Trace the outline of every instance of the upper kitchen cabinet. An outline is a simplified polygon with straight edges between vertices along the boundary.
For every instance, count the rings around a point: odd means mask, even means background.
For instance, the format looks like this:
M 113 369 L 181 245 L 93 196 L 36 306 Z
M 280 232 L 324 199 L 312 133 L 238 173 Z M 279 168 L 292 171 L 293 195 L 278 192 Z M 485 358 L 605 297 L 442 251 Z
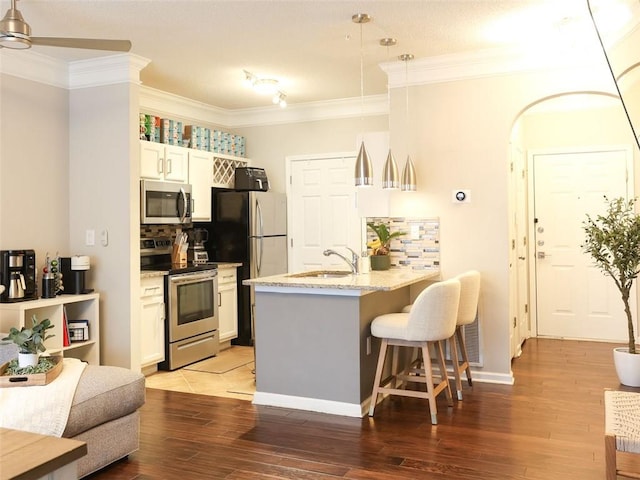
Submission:
M 192 199 L 193 203 L 192 212 L 192 221 L 211 221 L 211 188 L 213 184 L 214 154 L 206 151 L 192 149 L 189 152 L 189 182 L 192 186 Z
M 148 179 L 169 181 L 181 183 L 188 183 L 189 161 L 189 149 L 181 147 L 146 141 L 140 141 L 140 177 Z

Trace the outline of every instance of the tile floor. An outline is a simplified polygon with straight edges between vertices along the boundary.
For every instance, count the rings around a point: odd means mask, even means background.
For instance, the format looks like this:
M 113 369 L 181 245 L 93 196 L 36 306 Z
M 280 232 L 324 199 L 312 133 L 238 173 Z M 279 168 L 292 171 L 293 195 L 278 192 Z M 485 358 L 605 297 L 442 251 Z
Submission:
M 214 396 L 235 398 L 251 401 L 255 390 L 254 361 L 223 373 L 213 373 L 190 370 L 184 368 L 173 371 L 159 371 L 146 377 L 146 386 L 150 388 L 195 393 Z M 220 352 L 217 357 L 228 360 L 238 356 L 246 357 L 249 349 L 252 357 L 253 347 L 233 346 Z

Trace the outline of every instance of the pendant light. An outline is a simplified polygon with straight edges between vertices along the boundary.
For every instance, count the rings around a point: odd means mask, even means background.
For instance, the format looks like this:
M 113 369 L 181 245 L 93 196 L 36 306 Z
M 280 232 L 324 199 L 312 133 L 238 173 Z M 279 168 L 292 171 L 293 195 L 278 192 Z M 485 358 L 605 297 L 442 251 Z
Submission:
M 399 189 L 399 178 L 397 164 L 391 150 L 391 145 L 389 145 L 389 152 L 384 166 L 382 186 L 383 189 Z M 389 58 L 389 46 L 396 46 L 397 40 L 394 38 L 384 38 L 380 40 L 380 45 L 387 47 L 387 58 Z M 391 118 L 390 114 L 391 106 L 391 100 L 389 82 L 387 80 L 388 120 L 389 137 L 391 130 Z
M 415 168 L 408 152 L 409 124 L 409 97 L 408 74 L 408 62 L 415 57 L 411 54 L 404 54 L 399 56 L 399 59 L 405 62 L 405 81 L 406 125 L 406 139 L 407 159 L 402 173 L 401 190 L 404 191 L 416 191 L 417 187 L 416 182 Z
M 365 147 L 363 137 L 357 158 L 355 168 L 355 186 L 373 186 L 373 168 Z M 363 47 L 363 30 L 362 25 L 369 22 L 371 18 L 368 14 L 364 13 L 352 15 L 352 22 L 360 24 L 360 79 L 361 101 L 361 116 L 362 132 L 364 136 L 364 70 Z

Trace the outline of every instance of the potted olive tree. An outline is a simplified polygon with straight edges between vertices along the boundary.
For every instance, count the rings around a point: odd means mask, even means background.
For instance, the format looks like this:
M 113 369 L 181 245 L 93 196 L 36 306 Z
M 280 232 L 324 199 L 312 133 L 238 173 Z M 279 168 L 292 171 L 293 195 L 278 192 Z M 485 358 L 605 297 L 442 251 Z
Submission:
M 636 214 L 634 210 L 636 199 L 627 200 L 621 197 L 610 200 L 605 195 L 604 200 L 608 203 L 606 214 L 598 215 L 595 219 L 588 215 L 583 227 L 586 235 L 585 241 L 582 246 L 583 250 L 591 256 L 596 267 L 612 278 L 620 293 L 626 315 L 628 336 L 628 347 L 614 348 L 614 362 L 619 379 L 622 384 L 636 387 L 640 386 L 640 355 L 636 354 L 635 336 L 633 318 L 630 306 L 630 296 L 633 283 L 640 271 L 640 215 Z
M 372 255 L 370 258 L 372 270 L 388 270 L 390 267 L 390 244 L 392 239 L 404 235 L 405 232 L 398 231 L 391 233 L 386 224 L 370 222 L 366 225 L 377 234 L 377 239 L 369 244 L 368 245 L 372 250 Z
M 45 351 L 44 341 L 54 336 L 49 335 L 45 332 L 53 327 L 49 319 L 45 319 L 38 323 L 35 314 L 32 318 L 32 327 L 23 326 L 20 330 L 14 327 L 11 328 L 7 337 L 1 340 L 15 343 L 19 347 L 18 358 L 18 364 L 20 368 L 37 365 L 38 361 L 39 353 Z

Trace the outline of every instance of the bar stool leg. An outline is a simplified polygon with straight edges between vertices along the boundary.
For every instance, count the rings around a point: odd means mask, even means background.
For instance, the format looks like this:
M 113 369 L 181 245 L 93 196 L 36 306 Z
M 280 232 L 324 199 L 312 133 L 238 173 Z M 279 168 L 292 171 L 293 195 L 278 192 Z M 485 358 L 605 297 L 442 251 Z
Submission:
M 455 334 L 447 340 L 449 344 L 451 352 L 451 356 L 453 367 L 457 396 L 457 398 L 460 402 L 462 399 L 462 387 L 460 370 L 459 355 L 456 341 Z
M 435 344 L 436 353 L 439 365 L 440 374 L 441 380 L 445 385 L 445 392 L 448 403 L 448 406 L 453 407 L 453 401 L 452 394 L 448 378 L 444 356 L 444 352 L 442 346 L 442 342 L 438 340 Z
M 458 327 L 456 330 L 456 335 L 460 348 L 463 360 L 463 365 L 465 366 L 465 370 L 469 386 L 472 386 L 472 380 L 470 367 L 467 352 L 464 338 L 462 328 Z
M 387 339 L 382 339 L 380 349 L 377 366 L 374 382 L 373 389 L 371 396 L 371 400 L 369 412 L 369 416 L 373 417 L 377 401 L 378 393 L 384 365 L 388 341 Z
M 423 361 L 425 372 L 426 384 L 428 395 L 429 406 L 431 417 L 431 422 L 433 425 L 437 425 L 437 408 L 435 396 L 435 391 L 432 373 L 431 357 L 429 351 L 427 342 L 422 347 Z

